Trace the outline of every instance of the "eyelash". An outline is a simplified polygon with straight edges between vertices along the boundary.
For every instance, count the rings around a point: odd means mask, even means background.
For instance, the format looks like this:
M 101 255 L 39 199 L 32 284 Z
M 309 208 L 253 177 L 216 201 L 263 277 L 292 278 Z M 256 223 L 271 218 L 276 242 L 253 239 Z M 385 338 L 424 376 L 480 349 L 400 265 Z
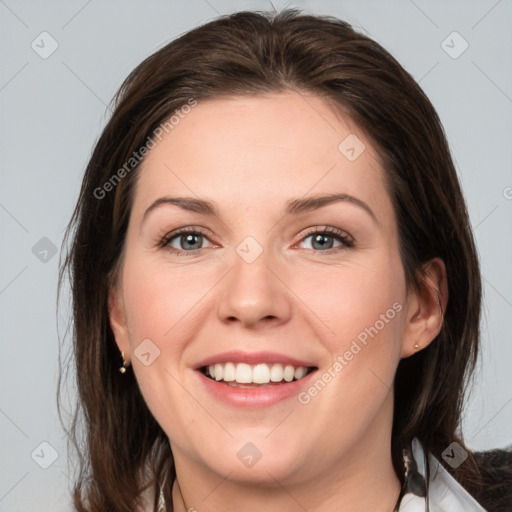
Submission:
M 308 229 L 300 241 L 302 241 L 314 234 L 326 234 L 342 242 L 343 246 L 341 247 L 328 249 L 324 251 L 317 251 L 313 249 L 307 249 L 315 252 L 331 254 L 343 250 L 354 247 L 354 240 L 343 231 L 337 228 L 327 226 L 321 230 L 316 227 Z M 163 248 L 166 248 L 170 252 L 179 256 L 189 255 L 193 255 L 202 249 L 196 249 L 189 251 L 180 250 L 169 246 L 169 243 L 174 239 L 184 234 L 199 234 L 208 238 L 206 233 L 202 229 L 193 227 L 183 228 L 168 234 L 160 241 L 158 245 Z

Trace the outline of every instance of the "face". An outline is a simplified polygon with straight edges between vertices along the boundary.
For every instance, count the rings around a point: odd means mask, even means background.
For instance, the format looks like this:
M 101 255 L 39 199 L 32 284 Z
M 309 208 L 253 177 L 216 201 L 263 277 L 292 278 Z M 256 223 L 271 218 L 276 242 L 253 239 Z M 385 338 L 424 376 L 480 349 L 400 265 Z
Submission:
M 390 439 L 393 406 L 392 383 L 399 360 L 413 351 L 407 322 L 416 304 L 408 292 L 400 258 L 396 220 L 376 151 L 357 126 L 318 97 L 292 92 L 259 97 L 201 101 L 151 150 L 142 165 L 135 192 L 118 286 L 111 295 L 111 324 L 119 347 L 130 361 L 141 390 L 152 413 L 169 437 L 179 471 L 200 471 L 246 481 L 269 480 L 269 474 L 282 483 L 307 481 L 321 473 L 330 474 L 358 464 L 361 456 Z M 172 200 L 177 197 L 208 202 L 215 212 L 182 202 Z M 330 195 L 339 195 L 337 201 L 310 200 Z M 214 379 L 204 374 L 211 365 Z

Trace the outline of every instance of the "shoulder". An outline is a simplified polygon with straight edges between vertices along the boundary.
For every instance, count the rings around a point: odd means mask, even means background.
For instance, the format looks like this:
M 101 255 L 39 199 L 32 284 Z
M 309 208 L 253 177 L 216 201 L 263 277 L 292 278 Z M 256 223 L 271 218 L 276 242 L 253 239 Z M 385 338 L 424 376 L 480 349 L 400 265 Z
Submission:
M 485 507 L 488 512 L 508 512 L 512 511 L 512 446 L 505 449 L 497 449 L 473 453 L 480 470 L 483 482 L 481 495 L 478 498 L 480 503 Z

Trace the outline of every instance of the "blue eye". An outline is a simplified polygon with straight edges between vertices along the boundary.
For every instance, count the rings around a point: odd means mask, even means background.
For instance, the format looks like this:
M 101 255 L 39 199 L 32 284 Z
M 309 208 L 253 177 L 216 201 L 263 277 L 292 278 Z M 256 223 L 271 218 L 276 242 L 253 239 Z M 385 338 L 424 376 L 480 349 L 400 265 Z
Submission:
M 200 229 L 193 227 L 181 229 L 165 236 L 158 245 L 168 249 L 173 253 L 179 255 L 194 254 L 204 248 L 202 242 L 209 239 Z M 301 242 L 309 238 L 313 237 L 311 250 L 318 252 L 335 252 L 349 248 L 354 247 L 354 240 L 346 233 L 336 228 L 328 227 L 321 229 L 316 227 L 309 230 L 308 234 L 302 238 Z M 333 247 L 334 241 L 338 241 L 340 245 L 337 247 Z M 177 241 L 178 247 L 175 246 L 175 241 Z
M 354 246 L 352 238 L 342 231 L 336 228 L 327 227 L 321 230 L 315 228 L 306 236 L 301 240 L 304 240 L 313 237 L 312 244 L 312 251 L 320 247 L 320 252 L 324 252 L 334 250 L 342 250 L 346 248 L 350 248 Z M 341 247 L 333 247 L 334 240 L 340 242 Z
M 184 253 L 194 253 L 203 248 L 197 245 L 202 245 L 201 242 L 205 237 L 207 239 L 205 234 L 204 234 L 196 228 L 184 228 L 165 237 L 162 241 L 160 246 L 169 248 L 171 252 L 180 255 Z M 180 247 L 177 248 L 170 244 L 176 238 Z

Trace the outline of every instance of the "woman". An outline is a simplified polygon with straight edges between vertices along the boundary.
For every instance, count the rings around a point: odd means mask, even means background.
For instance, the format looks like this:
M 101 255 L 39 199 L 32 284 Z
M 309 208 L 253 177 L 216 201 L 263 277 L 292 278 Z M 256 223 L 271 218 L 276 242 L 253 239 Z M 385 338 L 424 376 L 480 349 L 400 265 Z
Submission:
M 70 434 L 82 456 L 74 493 L 75 510 L 260 511 L 484 511 L 485 492 L 478 465 L 459 432 L 464 390 L 478 355 L 481 285 L 477 256 L 464 201 L 441 124 L 434 108 L 410 75 L 379 45 L 336 18 L 307 16 L 293 9 L 276 15 L 244 12 L 226 16 L 192 30 L 150 56 L 131 73 L 117 94 L 115 109 L 94 150 L 66 236 L 73 239 L 60 272 L 70 274 L 74 312 L 74 348 L 80 402 Z M 79 442 L 79 419 L 85 423 L 85 442 Z

